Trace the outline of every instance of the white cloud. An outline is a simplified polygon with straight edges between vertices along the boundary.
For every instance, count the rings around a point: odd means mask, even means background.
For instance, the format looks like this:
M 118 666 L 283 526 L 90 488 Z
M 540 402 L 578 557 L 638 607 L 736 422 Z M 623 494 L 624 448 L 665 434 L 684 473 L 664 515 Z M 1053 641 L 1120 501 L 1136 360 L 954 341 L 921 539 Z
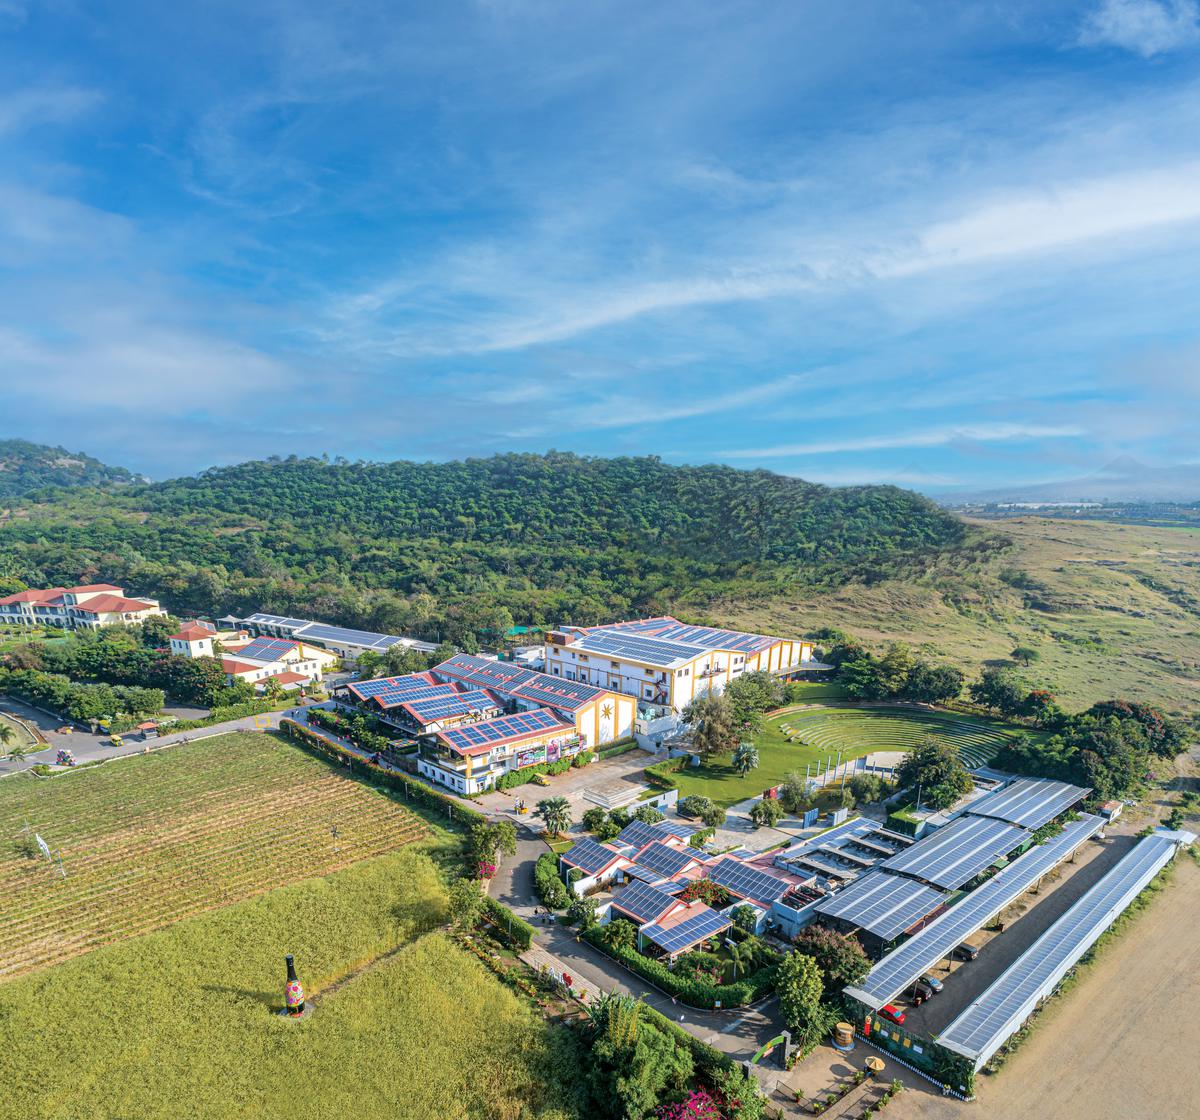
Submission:
M 1200 44 L 1200 5 L 1194 0 L 1104 0 L 1089 17 L 1080 33 L 1079 42 L 1085 46 L 1116 46 L 1148 58 L 1164 52 Z
M 72 120 L 97 105 L 102 98 L 98 92 L 77 87 L 41 87 L 20 90 L 0 97 L 0 136 L 20 131 L 37 124 L 60 123 Z M 4 15 L 3 0 L 0 0 L 0 16 Z
M 721 457 L 735 459 L 772 458 L 907 448 L 926 448 L 973 442 L 1007 442 L 1076 437 L 1086 434 L 1083 429 L 1076 426 L 1029 425 L 1016 423 L 990 423 L 939 428 L 918 432 L 900 433 L 754 448 L 733 449 L 717 452 Z

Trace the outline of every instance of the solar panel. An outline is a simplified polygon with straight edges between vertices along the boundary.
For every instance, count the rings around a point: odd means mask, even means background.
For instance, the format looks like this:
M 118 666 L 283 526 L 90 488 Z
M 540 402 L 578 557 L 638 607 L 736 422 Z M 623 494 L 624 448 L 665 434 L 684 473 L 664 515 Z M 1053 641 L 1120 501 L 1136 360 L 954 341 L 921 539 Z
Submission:
M 310 624 L 310 620 L 305 620 L 271 614 L 264 612 L 257 612 L 242 621 L 250 625 L 268 625 L 283 628 L 296 629 Z
M 536 703 L 572 711 L 604 695 L 605 690 L 585 683 L 568 681 L 535 672 L 530 680 L 511 687 L 511 695 Z
M 1090 790 L 1067 783 L 1046 779 L 1024 778 L 973 803 L 967 811 L 970 815 L 1007 821 L 1029 829 L 1036 829 L 1058 816 L 1087 795 Z
M 399 636 L 363 631 L 320 623 L 309 622 L 296 636 L 315 641 L 325 641 L 368 648 L 378 650 L 384 650 L 398 643 L 405 643 L 405 639 Z
M 773 902 L 782 897 L 790 888 L 790 884 L 781 878 L 747 865 L 736 859 L 725 857 L 708 867 L 708 876 L 711 880 L 739 897 L 765 903 Z
M 439 695 L 453 695 L 458 691 L 450 685 L 432 683 L 422 676 L 412 675 L 406 675 L 397 677 L 379 678 L 355 682 L 348 685 L 348 689 L 364 700 L 386 695 L 392 699 L 421 699 Z
M 688 886 L 688 881 L 673 881 L 664 877 L 660 872 L 648 868 L 642 867 L 635 863 L 625 869 L 626 874 L 631 877 L 647 883 L 664 893 L 671 894 L 677 894 Z
M 676 821 L 663 821 L 657 823 L 654 827 L 661 831 L 678 837 L 682 839 L 688 839 L 698 831 L 695 827 Z
M 250 660 L 273 661 L 279 660 L 285 655 L 296 648 L 296 642 L 291 639 L 261 637 L 255 639 L 245 646 L 231 652 L 231 656 Z
M 470 691 L 462 693 L 406 701 L 402 705 L 405 711 L 419 723 L 426 724 L 450 717 L 498 709 L 499 704 L 491 695 L 484 691 Z
M 947 897 L 945 891 L 881 871 L 872 871 L 815 908 L 817 913 L 851 923 L 874 934 L 884 940 L 892 940 L 943 904 Z
M 1152 835 L 1146 837 L 1031 944 L 1025 952 L 939 1035 L 937 1042 L 975 1061 L 977 1069 L 988 1060 L 1034 1010 L 1038 1002 L 1053 990 L 1069 970 L 1174 855 L 1175 842 L 1167 837 Z
M 611 632 L 626 632 L 704 647 L 708 649 L 725 649 L 751 652 L 768 648 L 776 643 L 779 639 L 756 634 L 721 629 L 710 627 L 684 624 L 669 616 L 658 618 L 629 621 L 591 629 L 588 633 Z
M 668 909 L 676 904 L 676 900 L 671 896 L 644 882 L 638 881 L 625 886 L 614 899 L 612 906 L 635 918 L 640 924 L 654 920 L 660 916 Z
M 566 731 L 574 731 L 573 727 L 564 724 L 552 713 L 543 709 L 536 709 L 531 711 L 502 716 L 476 724 L 448 729 L 438 733 L 439 738 L 460 749 L 469 749 L 496 743 L 530 733 L 550 731 L 560 728 Z
M 882 867 L 889 871 L 912 875 L 947 889 L 954 889 L 967 882 L 1027 839 L 1028 835 L 1024 830 L 1004 822 L 975 817 L 963 817 L 940 829 L 882 863 Z
M 677 953 L 706 938 L 714 936 L 732 926 L 731 921 L 721 913 L 703 905 L 699 912 L 666 929 L 656 924 L 643 927 L 642 932 L 646 937 L 669 954 Z
M 591 875 L 603 869 L 617 857 L 617 853 L 601 845 L 591 838 L 585 838 L 580 840 L 561 857 L 563 861 Z
M 708 652 L 704 647 L 603 631 L 589 634 L 569 648 L 584 652 L 605 654 L 617 658 L 623 657 L 655 665 L 667 666 L 692 660 Z
M 1086 813 L 1065 827 L 1061 833 L 1023 854 L 877 963 L 859 985 L 846 988 L 845 993 L 875 1009 L 890 1001 L 937 962 L 950 954 L 958 944 L 993 918 L 1045 874 L 1073 852 L 1104 825 L 1103 818 Z
M 694 851 L 681 851 L 656 840 L 637 856 L 637 862 L 644 867 L 659 871 L 666 876 L 672 876 L 680 873 L 698 859 Z
M 636 848 L 640 848 L 655 842 L 661 842 L 664 837 L 662 832 L 655 827 L 638 820 L 633 820 L 621 830 L 616 839 L 619 843 L 632 845 Z

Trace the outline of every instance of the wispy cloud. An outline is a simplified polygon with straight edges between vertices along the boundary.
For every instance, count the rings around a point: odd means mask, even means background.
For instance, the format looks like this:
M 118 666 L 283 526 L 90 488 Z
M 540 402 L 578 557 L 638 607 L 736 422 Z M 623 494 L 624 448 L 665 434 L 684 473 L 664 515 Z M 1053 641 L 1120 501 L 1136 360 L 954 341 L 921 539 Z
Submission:
M 1079 35 L 1080 44 L 1086 46 L 1116 46 L 1148 58 L 1170 51 L 1200 44 L 1200 5 L 1194 0 L 1104 0 L 1088 17 Z
M 717 453 L 726 459 L 772 459 L 829 454 L 910 448 L 930 448 L 962 443 L 1012 442 L 1077 437 L 1085 434 L 1084 429 L 1074 425 L 1026 425 L 1015 423 L 992 423 L 941 428 L 905 433 L 895 433 L 762 447 L 727 449 Z

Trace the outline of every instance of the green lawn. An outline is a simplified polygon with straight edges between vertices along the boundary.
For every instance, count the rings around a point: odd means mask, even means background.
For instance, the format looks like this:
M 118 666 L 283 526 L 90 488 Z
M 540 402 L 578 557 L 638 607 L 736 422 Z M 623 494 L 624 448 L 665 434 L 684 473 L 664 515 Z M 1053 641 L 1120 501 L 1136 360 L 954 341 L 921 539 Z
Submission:
M 843 762 L 877 751 L 909 750 L 930 734 L 955 744 L 969 766 L 985 764 L 1004 740 L 1024 730 L 980 718 L 886 707 L 874 708 L 837 708 L 784 712 L 770 719 L 757 740 L 760 764 L 744 778 L 733 769 L 728 756 L 677 774 L 681 797 L 696 794 L 711 798 L 715 803 L 727 807 L 780 783 L 789 771 L 803 769 L 841 751 Z M 789 741 L 788 730 L 800 741 Z
M 807 681 L 791 682 L 787 687 L 793 696 L 798 690 L 801 694 L 792 702 L 797 704 L 820 703 L 845 699 L 846 695 L 844 687 L 835 681 Z
M 0 725 L 11 729 L 13 736 L 9 742 L 0 744 L 0 758 L 16 747 L 34 748 L 39 746 L 38 741 L 26 728 L 22 723 L 0 710 Z
M 0 986 L 0 1083 L 5 1086 L 0 1115 L 43 1120 L 158 1120 L 186 1115 L 221 1120 L 251 1116 L 267 1120 L 343 1116 L 362 1120 L 497 1117 L 564 1120 L 575 1115 L 556 1098 L 571 1073 L 554 1067 L 552 1031 L 475 959 L 432 930 L 444 917 L 445 893 L 433 862 L 413 848 L 326 877 L 284 888 Z M 280 1018 L 286 952 L 294 952 L 301 981 L 316 1000 L 312 1015 L 296 1023 Z

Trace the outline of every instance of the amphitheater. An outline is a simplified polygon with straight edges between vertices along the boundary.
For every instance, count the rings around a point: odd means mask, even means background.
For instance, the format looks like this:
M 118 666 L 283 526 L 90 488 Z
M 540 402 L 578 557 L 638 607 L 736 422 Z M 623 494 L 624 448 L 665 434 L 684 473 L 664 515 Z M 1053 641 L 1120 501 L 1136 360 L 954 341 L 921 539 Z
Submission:
M 779 730 L 788 741 L 815 748 L 823 752 L 853 757 L 872 751 L 909 751 L 927 737 L 932 736 L 955 746 L 968 769 L 984 765 L 992 760 L 1001 745 L 1022 732 L 950 714 L 888 706 L 808 710 L 786 713 L 777 718 Z

